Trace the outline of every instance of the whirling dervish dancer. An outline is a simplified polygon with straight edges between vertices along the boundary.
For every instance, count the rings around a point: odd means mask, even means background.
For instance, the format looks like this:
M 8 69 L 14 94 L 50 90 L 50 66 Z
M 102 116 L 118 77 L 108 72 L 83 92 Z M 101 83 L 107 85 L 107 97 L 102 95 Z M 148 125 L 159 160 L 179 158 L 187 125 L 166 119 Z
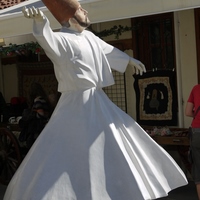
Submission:
M 56 77 L 58 81 L 58 91 L 62 93 L 50 120 L 41 133 L 13 177 L 7 189 L 4 200 L 142 200 L 155 199 L 166 195 L 170 190 L 187 184 L 187 180 L 183 172 L 169 154 L 155 142 L 151 138 L 133 119 L 111 102 L 101 88 L 114 84 L 111 68 L 123 73 L 129 63 L 140 74 L 146 71 L 144 65 L 139 61 L 129 56 L 123 52 L 106 43 L 85 29 L 90 24 L 87 13 L 76 0 L 43 0 L 45 4 L 62 26 L 61 32 L 52 32 L 47 18 L 41 10 L 35 8 L 23 9 L 24 16 L 33 20 L 33 33 L 35 37 L 53 63 Z

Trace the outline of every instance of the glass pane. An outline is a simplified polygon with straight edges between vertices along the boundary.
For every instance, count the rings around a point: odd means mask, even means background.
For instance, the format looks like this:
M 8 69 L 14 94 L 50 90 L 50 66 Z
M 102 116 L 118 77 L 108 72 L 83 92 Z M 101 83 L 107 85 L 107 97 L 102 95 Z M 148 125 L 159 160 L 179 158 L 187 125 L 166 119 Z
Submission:
M 167 19 L 166 21 L 165 19 L 164 26 L 164 34 L 165 44 L 172 44 L 172 27 L 171 20 Z
M 160 43 L 160 23 L 158 22 L 152 22 L 154 23 L 150 23 L 149 26 L 149 32 L 150 44 L 156 44 Z
M 167 69 L 171 69 L 175 68 L 174 65 L 174 56 L 172 48 L 172 46 L 166 46 L 165 55 L 165 66 L 163 66 Z
M 159 48 L 155 47 L 157 48 L 152 48 L 151 55 L 151 62 L 152 62 L 151 64 L 152 68 L 156 68 L 158 69 L 162 68 L 162 51 L 160 47 Z

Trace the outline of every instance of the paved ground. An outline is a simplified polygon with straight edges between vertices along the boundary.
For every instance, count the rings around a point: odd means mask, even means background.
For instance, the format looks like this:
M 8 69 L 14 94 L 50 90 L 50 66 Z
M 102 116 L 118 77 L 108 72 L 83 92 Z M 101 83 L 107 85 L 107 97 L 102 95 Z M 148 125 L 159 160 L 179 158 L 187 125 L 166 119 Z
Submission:
M 189 180 L 189 184 L 185 186 L 178 188 L 170 192 L 168 197 L 161 198 L 158 200 L 198 200 L 198 199 L 195 186 L 194 182 L 190 181 Z
M 0 200 L 3 200 L 3 198 L 6 188 L 6 186 L 2 185 L 0 185 Z
M 196 193 L 196 191 L 194 183 L 191 181 L 189 181 L 189 184 L 187 186 L 181 187 L 170 192 L 168 197 L 161 198 L 158 200 L 198 200 Z M 3 196 L 6 189 L 6 186 L 0 185 L 0 200 L 3 200 Z

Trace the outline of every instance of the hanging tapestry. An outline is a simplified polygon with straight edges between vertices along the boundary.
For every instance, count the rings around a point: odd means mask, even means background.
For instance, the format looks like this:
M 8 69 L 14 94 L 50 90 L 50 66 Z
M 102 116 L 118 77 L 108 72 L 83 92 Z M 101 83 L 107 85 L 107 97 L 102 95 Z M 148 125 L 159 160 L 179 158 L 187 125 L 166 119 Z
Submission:
M 176 73 L 171 70 L 159 70 L 157 71 L 145 72 L 142 76 L 138 75 L 133 75 L 134 79 L 135 77 L 134 87 L 136 94 L 136 103 L 137 121 L 140 125 L 159 126 L 172 126 L 177 125 L 177 100 L 176 77 Z

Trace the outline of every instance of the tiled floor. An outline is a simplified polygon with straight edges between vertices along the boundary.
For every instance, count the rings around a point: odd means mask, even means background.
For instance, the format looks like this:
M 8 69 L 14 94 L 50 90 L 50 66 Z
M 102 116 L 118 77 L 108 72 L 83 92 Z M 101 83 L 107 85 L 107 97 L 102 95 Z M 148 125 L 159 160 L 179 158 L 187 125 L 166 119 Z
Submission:
M 196 193 L 196 191 L 194 183 L 191 181 L 189 181 L 189 184 L 183 187 L 181 187 L 170 192 L 168 197 L 161 198 L 158 200 L 198 200 Z M 5 192 L 6 188 L 6 186 L 0 185 L 0 200 L 3 200 L 3 196 Z

